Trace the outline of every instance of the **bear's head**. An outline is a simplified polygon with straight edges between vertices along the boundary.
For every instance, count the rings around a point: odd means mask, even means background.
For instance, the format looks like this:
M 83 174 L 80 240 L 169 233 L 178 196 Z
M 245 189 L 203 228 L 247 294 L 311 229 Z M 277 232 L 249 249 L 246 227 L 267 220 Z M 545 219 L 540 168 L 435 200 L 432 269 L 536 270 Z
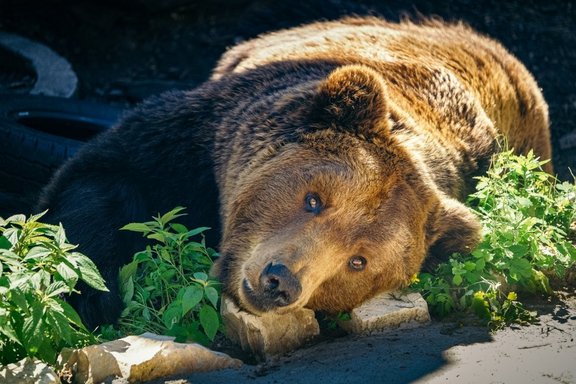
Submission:
M 436 186 L 421 160 L 394 136 L 386 85 L 377 71 L 364 66 L 344 66 L 335 70 L 316 86 L 306 107 L 306 127 L 296 140 L 285 143 L 259 164 L 257 170 L 244 176 L 226 202 L 220 258 L 212 270 L 224 284 L 224 292 L 234 298 L 242 308 L 256 314 L 271 311 L 283 312 L 298 307 L 335 312 L 352 309 L 379 292 L 399 288 L 420 270 L 425 258 L 431 253 L 448 255 L 452 252 L 470 250 L 479 240 L 480 226 L 476 218 L 465 206 L 441 192 Z

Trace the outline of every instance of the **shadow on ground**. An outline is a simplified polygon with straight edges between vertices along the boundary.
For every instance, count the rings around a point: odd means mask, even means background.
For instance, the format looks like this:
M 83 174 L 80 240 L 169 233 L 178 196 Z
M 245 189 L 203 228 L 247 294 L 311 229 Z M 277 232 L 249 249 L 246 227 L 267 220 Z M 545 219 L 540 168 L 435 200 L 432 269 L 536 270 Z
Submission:
M 490 342 L 492 338 L 486 328 L 478 327 L 466 327 L 458 328 L 453 324 L 434 323 L 429 326 L 413 329 L 406 329 L 383 335 L 372 335 L 367 337 L 349 336 L 323 342 L 297 351 L 281 359 L 256 366 L 245 366 L 239 370 L 232 369 L 202 374 L 195 374 L 187 377 L 188 382 L 221 383 L 241 383 L 245 382 L 264 383 L 279 383 L 294 382 L 306 384 L 361 383 L 406 383 L 415 381 L 438 370 L 448 363 L 443 355 L 445 351 L 457 345 L 467 345 Z
M 492 333 L 485 327 L 461 325 L 459 321 L 434 322 L 429 325 L 414 329 L 403 329 L 387 334 L 360 336 L 347 336 L 317 343 L 275 360 L 256 366 L 246 365 L 237 371 L 233 369 L 185 376 L 168 381 L 160 380 L 153 384 L 224 383 L 255 383 L 262 384 L 285 383 L 321 384 L 378 383 L 394 384 L 399 383 L 439 384 L 444 383 L 482 383 L 531 384 L 576 383 L 576 341 L 576 297 L 573 293 L 554 300 L 535 300 L 529 307 L 539 313 L 540 323 L 527 326 L 512 326 Z

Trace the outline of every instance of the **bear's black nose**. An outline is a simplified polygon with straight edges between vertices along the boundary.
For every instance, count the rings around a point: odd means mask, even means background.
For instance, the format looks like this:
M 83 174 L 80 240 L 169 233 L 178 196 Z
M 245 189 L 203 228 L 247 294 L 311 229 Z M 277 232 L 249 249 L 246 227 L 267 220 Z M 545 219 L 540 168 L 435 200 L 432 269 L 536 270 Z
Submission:
M 260 288 L 264 297 L 264 301 L 270 300 L 272 306 L 286 306 L 297 300 L 301 293 L 302 289 L 299 281 L 285 265 L 278 263 L 269 263 L 264 269 L 260 276 Z

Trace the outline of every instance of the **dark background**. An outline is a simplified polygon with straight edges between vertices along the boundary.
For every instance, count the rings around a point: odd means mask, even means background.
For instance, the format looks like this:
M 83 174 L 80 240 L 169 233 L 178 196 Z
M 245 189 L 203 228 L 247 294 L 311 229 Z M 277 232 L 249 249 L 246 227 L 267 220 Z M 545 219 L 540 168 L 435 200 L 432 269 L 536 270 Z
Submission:
M 568 168 L 576 165 L 576 147 L 560 148 L 559 139 L 576 130 L 576 7 L 573 1 L 552 0 L 544 1 L 475 1 L 471 0 L 443 1 L 380 1 L 372 0 L 358 1 L 336 0 L 280 1 L 221 0 L 204 2 L 189 0 L 43 0 L 0 0 L 0 30 L 17 33 L 45 44 L 70 61 L 79 79 L 78 98 L 129 107 L 146 96 L 169 89 L 193 87 L 206 79 L 219 56 L 230 46 L 263 32 L 292 26 L 318 19 L 332 19 L 349 14 L 377 14 L 396 21 L 404 15 L 412 17 L 436 15 L 448 20 L 463 20 L 476 29 L 499 40 L 532 71 L 543 90 L 550 107 L 556 171 L 562 179 L 572 179 Z

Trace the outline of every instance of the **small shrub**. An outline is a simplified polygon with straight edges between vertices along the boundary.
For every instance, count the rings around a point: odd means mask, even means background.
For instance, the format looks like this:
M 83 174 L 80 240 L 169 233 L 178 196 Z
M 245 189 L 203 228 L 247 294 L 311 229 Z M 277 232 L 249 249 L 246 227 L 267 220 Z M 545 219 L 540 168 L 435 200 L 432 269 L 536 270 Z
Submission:
M 80 253 L 73 251 L 77 247 L 68 243 L 63 227 L 45 224 L 38 222 L 43 213 L 27 218 L 23 215 L 17 215 L 0 220 L 0 364 L 8 364 L 27 356 L 36 357 L 48 363 L 54 363 L 59 352 L 63 347 L 80 347 L 97 341 L 83 324 L 74 309 L 61 298 L 77 290 L 73 289 L 78 281 L 82 280 L 92 287 L 103 291 L 107 291 L 103 280 L 92 261 Z
M 428 302 L 433 313 L 442 316 L 457 310 L 471 309 L 495 329 L 511 323 L 524 323 L 536 321 L 535 314 L 528 312 L 518 300 L 517 292 L 552 294 L 549 276 L 562 277 L 568 268 L 576 265 L 576 248 L 568 239 L 569 228 L 576 218 L 576 184 L 561 182 L 541 170 L 542 163 L 531 153 L 524 157 L 516 155 L 510 150 L 496 156 L 487 175 L 478 178 L 477 191 L 470 196 L 469 203 L 479 216 L 484 226 L 483 242 L 470 254 L 454 254 L 433 273 L 421 273 L 413 286 L 422 292 Z
M 217 254 L 213 249 L 206 248 L 203 237 L 200 242 L 191 240 L 209 228 L 188 229 L 184 225 L 171 222 L 182 215 L 183 208 L 179 207 L 161 216 L 155 217 L 153 221 L 142 223 L 133 223 L 126 225 L 122 229 L 141 233 L 156 243 L 135 254 L 132 262 L 123 267 L 120 272 L 120 287 L 126 307 L 122 314 L 119 322 L 121 331 L 127 333 L 141 333 L 146 331 L 175 336 L 177 341 L 192 340 L 206 345 L 213 341 L 221 323 L 218 308 L 219 296 L 219 283 L 207 275 Z

